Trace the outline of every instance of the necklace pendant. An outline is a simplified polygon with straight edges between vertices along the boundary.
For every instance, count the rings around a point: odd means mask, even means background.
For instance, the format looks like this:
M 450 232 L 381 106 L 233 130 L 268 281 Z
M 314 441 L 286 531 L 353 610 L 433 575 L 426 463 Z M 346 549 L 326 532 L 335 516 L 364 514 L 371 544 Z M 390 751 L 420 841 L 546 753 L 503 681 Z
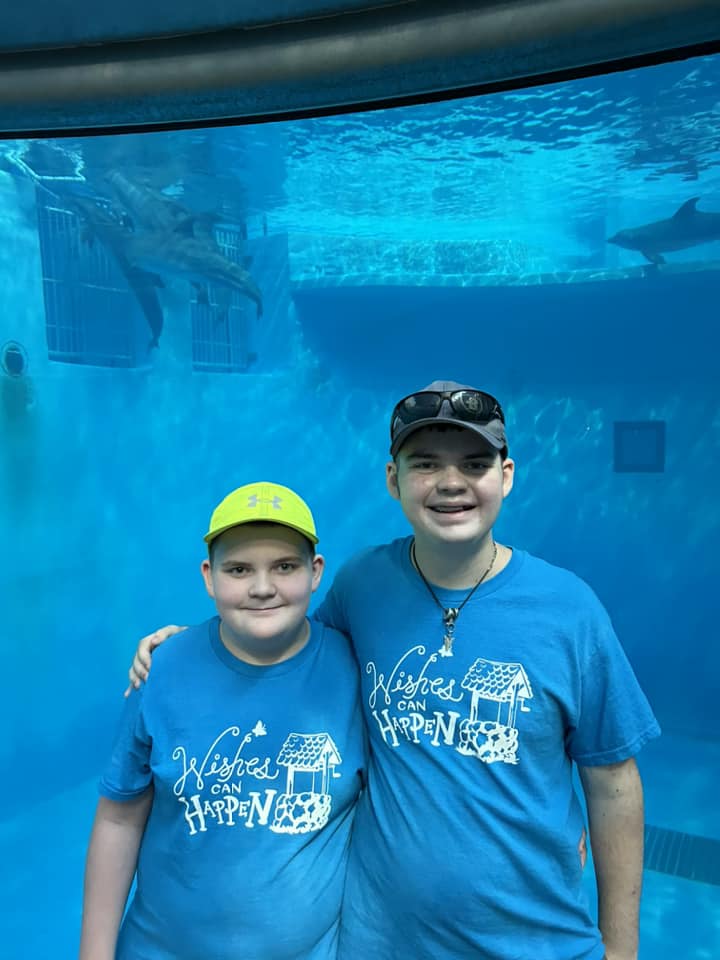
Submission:
M 446 628 L 449 634 L 452 634 L 455 626 L 455 623 L 459 613 L 459 608 L 445 608 L 443 614 L 443 620 Z
M 450 634 L 446 633 L 443 639 L 443 644 L 439 650 L 439 655 L 444 658 L 451 657 L 453 656 L 452 646 L 454 637 Z
M 459 612 L 459 608 L 445 608 L 443 614 L 443 620 L 445 627 L 445 633 L 443 639 L 443 645 L 438 651 L 441 657 L 445 658 L 453 656 L 452 648 L 454 639 L 455 623 Z

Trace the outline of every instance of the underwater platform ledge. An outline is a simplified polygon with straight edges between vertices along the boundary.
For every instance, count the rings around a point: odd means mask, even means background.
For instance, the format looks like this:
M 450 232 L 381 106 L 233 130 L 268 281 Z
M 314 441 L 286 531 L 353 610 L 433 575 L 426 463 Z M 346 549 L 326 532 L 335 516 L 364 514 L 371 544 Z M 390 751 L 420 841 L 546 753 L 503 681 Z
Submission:
M 661 265 L 643 264 L 620 268 L 608 268 L 578 269 L 537 273 L 467 273 L 439 274 L 417 273 L 389 273 L 375 272 L 363 274 L 354 274 L 293 277 L 291 284 L 292 291 L 361 287 L 403 287 L 462 288 L 544 286 L 637 280 L 644 280 L 657 277 L 678 277 L 708 273 L 720 273 L 720 260 L 667 263 Z
M 473 383 L 479 366 L 491 368 L 494 381 L 517 384 L 580 384 L 697 383 L 717 384 L 720 335 L 715 306 L 720 298 L 720 261 L 688 264 L 669 264 L 647 270 L 641 266 L 617 270 L 580 270 L 539 274 L 426 275 L 400 274 L 313 278 L 293 284 L 293 299 L 304 342 L 324 367 L 351 382 L 393 385 L 412 357 L 429 375 L 433 370 L 453 371 L 452 378 Z

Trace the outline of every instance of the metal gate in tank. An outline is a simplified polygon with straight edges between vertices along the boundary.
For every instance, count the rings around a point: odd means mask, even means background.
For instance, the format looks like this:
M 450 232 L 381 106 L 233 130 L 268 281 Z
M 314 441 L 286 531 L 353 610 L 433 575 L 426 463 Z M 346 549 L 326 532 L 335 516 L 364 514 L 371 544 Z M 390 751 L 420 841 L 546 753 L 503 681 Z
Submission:
M 46 189 L 38 188 L 36 192 L 48 350 L 49 359 L 60 362 L 108 367 L 137 367 L 148 363 L 153 334 L 120 268 L 106 247 L 88 235 L 79 216 L 72 208 L 72 203 L 53 197 Z
M 38 185 L 36 192 L 48 355 L 51 360 L 75 364 L 130 368 L 150 366 L 162 330 L 166 311 L 157 289 L 166 286 L 162 277 L 135 267 L 130 256 L 124 257 L 121 244 L 108 244 L 106 233 L 118 235 L 118 209 L 100 197 L 77 194 L 62 197 Z M 290 277 L 287 234 L 245 238 L 244 229 L 233 224 L 215 227 L 208 255 L 215 251 L 242 271 L 235 276 L 234 287 L 203 277 L 168 278 L 168 282 L 188 291 L 190 337 L 173 336 L 174 346 L 180 360 L 189 360 L 194 371 L 218 373 L 266 372 L 283 366 L 293 358 L 295 345 L 290 308 Z M 247 276 L 247 291 L 238 279 Z
M 192 366 L 197 372 L 240 373 L 271 369 L 289 359 L 292 353 L 289 323 L 290 289 L 287 236 L 283 234 L 245 238 L 241 230 L 234 226 L 225 225 L 216 227 L 214 234 L 218 249 L 226 258 L 248 272 L 253 285 L 261 294 L 261 310 L 249 294 L 211 282 L 196 285 L 198 293 L 191 302 Z

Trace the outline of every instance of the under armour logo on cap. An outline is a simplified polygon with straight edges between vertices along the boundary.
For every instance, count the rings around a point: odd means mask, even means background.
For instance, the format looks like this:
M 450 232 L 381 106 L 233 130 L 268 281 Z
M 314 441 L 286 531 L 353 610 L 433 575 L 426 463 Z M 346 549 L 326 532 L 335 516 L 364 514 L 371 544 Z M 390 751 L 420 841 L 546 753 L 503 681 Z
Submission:
M 255 495 L 248 496 L 248 507 L 252 508 L 256 508 L 263 503 L 271 505 L 273 509 L 281 510 L 282 498 L 277 495 L 271 498 L 262 498 Z

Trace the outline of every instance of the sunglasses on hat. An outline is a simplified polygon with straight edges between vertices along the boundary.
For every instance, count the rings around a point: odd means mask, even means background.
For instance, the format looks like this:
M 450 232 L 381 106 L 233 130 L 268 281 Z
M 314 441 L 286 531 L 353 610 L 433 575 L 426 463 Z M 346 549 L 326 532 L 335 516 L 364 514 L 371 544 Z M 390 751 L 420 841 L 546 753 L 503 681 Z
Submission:
M 451 391 L 423 391 L 411 394 L 399 401 L 393 411 L 391 422 L 391 440 L 395 439 L 400 430 L 417 421 L 437 417 L 441 410 L 443 403 L 447 401 L 452 409 L 455 419 L 462 422 L 483 424 L 498 419 L 504 423 L 504 415 L 498 401 L 488 393 L 472 389 L 460 389 Z

